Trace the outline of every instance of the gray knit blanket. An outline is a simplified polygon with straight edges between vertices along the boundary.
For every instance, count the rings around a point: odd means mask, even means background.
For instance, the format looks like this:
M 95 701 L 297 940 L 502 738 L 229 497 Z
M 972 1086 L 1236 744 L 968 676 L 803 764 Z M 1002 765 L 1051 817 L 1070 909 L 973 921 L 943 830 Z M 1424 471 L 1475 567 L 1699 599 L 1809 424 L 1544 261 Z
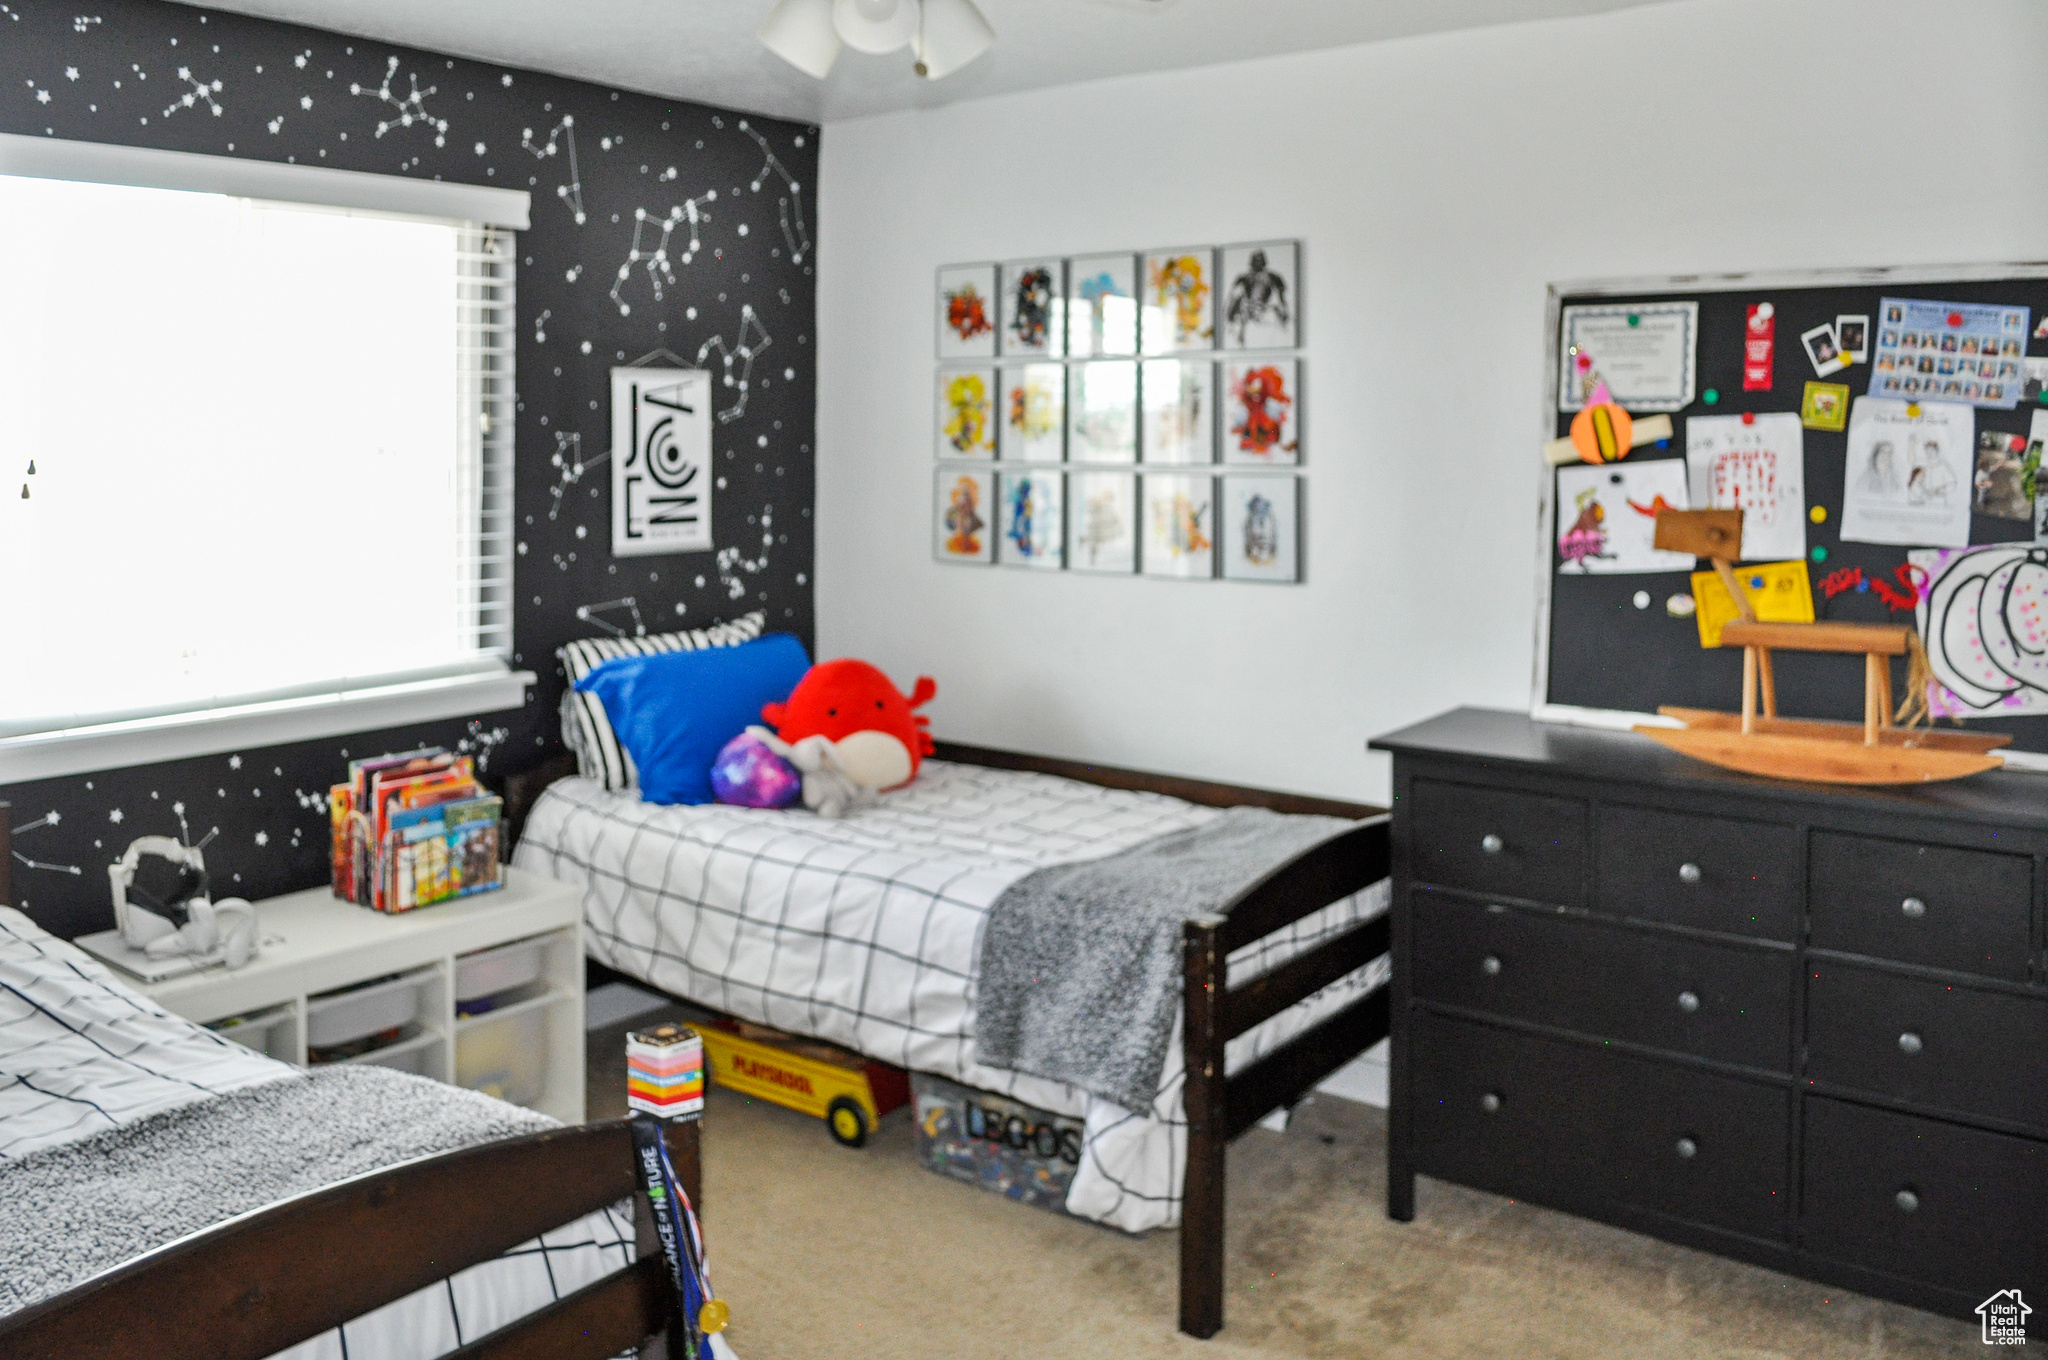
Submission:
M 83 1139 L 0 1163 L 0 1316 L 66 1290 L 111 1267 L 236 1215 L 412 1158 L 555 1127 L 556 1121 L 473 1092 L 374 1066 L 328 1067 L 184 1106 Z
M 1200 826 L 1167 834 L 1099 860 L 1039 869 L 1007 888 L 991 908 L 981 945 L 976 1018 L 976 1061 L 984 1065 L 1066 1082 L 1134 1111 L 1149 1111 L 1158 1092 L 1182 990 L 1182 925 L 1189 918 L 1219 912 L 1239 894 L 1305 850 L 1351 828 L 1353 823 L 1333 817 L 1278 814 L 1261 808 L 1234 808 Z

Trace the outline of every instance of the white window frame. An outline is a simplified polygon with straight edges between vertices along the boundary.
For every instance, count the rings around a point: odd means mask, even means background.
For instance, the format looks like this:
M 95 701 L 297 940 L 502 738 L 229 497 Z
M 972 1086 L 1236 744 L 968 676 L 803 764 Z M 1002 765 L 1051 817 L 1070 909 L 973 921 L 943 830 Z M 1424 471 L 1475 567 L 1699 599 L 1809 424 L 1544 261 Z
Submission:
M 213 193 L 275 201 L 430 217 L 464 224 L 459 231 L 460 300 L 477 321 L 493 325 L 499 344 L 463 348 L 462 377 L 481 417 L 470 429 L 479 442 L 479 483 L 471 490 L 480 515 L 477 549 L 469 561 L 477 589 L 476 634 L 489 653 L 478 666 L 453 675 L 430 675 L 300 694 L 0 738 L 0 785 L 522 708 L 535 674 L 512 669 L 513 443 L 515 420 L 516 241 L 509 233 L 529 227 L 530 197 L 523 191 L 143 148 L 0 134 L 0 174 Z

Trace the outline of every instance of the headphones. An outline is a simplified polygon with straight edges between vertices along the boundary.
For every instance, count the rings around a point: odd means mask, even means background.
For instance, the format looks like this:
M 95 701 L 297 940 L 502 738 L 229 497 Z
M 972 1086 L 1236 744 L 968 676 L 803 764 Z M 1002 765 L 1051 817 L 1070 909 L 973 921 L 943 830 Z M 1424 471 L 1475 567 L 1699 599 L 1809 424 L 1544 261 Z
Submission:
M 214 904 L 207 895 L 208 884 L 202 851 L 166 836 L 145 836 L 130 844 L 121 859 L 108 869 L 117 925 L 125 943 L 157 960 L 186 954 L 202 965 L 225 963 L 230 970 L 245 964 L 258 952 L 255 909 L 245 899 L 231 898 Z M 136 884 L 144 854 L 168 861 L 177 875 L 169 885 L 158 890 Z

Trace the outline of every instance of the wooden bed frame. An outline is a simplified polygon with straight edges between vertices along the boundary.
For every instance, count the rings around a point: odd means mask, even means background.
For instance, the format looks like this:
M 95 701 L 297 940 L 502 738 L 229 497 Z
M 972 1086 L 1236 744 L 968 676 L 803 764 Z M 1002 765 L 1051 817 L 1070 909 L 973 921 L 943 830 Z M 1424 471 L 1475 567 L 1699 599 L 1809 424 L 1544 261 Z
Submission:
M 631 1195 L 639 1225 L 635 1263 L 455 1351 L 450 1360 L 605 1360 L 637 1345 L 644 1360 L 665 1355 L 675 1298 L 634 1170 L 631 1134 L 624 1120 L 612 1120 L 469 1147 L 369 1173 L 237 1218 L 174 1242 L 0 1320 L 0 1354 L 12 1360 L 262 1360 Z M 700 1125 L 669 1124 L 666 1135 L 677 1174 L 701 1210 Z
M 1274 1109 L 1294 1105 L 1326 1076 L 1390 1034 L 1389 988 L 1379 987 L 1242 1071 L 1225 1078 L 1225 1046 L 1229 1041 L 1389 951 L 1390 912 L 1360 924 L 1248 984 L 1229 986 L 1227 955 L 1389 876 L 1391 862 L 1388 817 L 1378 807 L 939 741 L 934 755 L 954 762 L 1051 774 L 1112 788 L 1158 793 L 1209 806 L 1259 806 L 1286 813 L 1331 815 L 1359 821 L 1358 827 L 1312 849 L 1241 894 L 1218 915 L 1187 922 L 1184 937 L 1184 1028 L 1188 1146 L 1180 1241 L 1179 1329 L 1198 1338 L 1210 1338 L 1223 1326 L 1226 1153 L 1229 1143 Z M 576 772 L 574 757 L 562 757 L 506 781 L 507 818 L 515 838 L 546 785 Z

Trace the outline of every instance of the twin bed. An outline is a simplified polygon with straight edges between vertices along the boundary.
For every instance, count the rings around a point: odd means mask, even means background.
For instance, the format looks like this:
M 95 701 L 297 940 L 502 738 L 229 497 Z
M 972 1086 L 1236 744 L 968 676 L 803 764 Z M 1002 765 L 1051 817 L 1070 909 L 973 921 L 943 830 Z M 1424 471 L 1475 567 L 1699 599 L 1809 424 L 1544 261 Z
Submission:
M 606 965 L 701 1007 L 815 1038 L 1084 1121 L 1084 1147 L 1067 1210 L 1130 1232 L 1180 1224 L 1182 1330 L 1206 1338 L 1222 1326 L 1224 1153 L 1230 1140 L 1387 1034 L 1387 819 L 1348 804 L 948 747 L 910 785 L 837 822 L 799 811 L 660 806 L 555 769 L 513 778 L 507 808 L 522 826 L 513 863 L 583 887 L 589 954 Z M 0 906 L 0 1216 L 10 1183 L 74 1201 L 54 1216 L 15 1200 L 0 1223 L 0 1251 L 44 1233 L 0 1290 L 0 1351 L 12 1354 L 362 1355 L 611 1354 L 666 1325 L 657 1258 L 625 1208 L 631 1172 L 620 1124 L 554 1130 L 467 1091 L 346 1089 L 255 1054 L 160 1010 L 82 953 Z M 1155 1098 L 1134 1110 L 1070 1085 L 979 1064 L 974 1041 L 979 948 L 990 909 L 1004 889 L 1039 867 L 1093 860 L 1217 818 L 1219 808 L 1247 803 L 1354 819 L 1183 930 L 1179 1018 Z M 252 1163 L 303 1161 L 280 1181 L 280 1205 L 208 1190 Z M 293 1118 L 340 1126 L 311 1155 L 277 1134 Z M 142 1341 L 110 1339 L 108 1317 L 176 1313 Z M 147 1185 L 154 1165 L 192 1166 L 191 1185 Z M 686 1125 L 682 1160 L 694 1169 L 696 1125 Z M 407 1110 L 406 1124 L 375 1113 L 393 1100 Z M 535 1336 L 584 1349 L 533 1350 Z M 351 1134 L 348 1105 L 370 1107 Z

